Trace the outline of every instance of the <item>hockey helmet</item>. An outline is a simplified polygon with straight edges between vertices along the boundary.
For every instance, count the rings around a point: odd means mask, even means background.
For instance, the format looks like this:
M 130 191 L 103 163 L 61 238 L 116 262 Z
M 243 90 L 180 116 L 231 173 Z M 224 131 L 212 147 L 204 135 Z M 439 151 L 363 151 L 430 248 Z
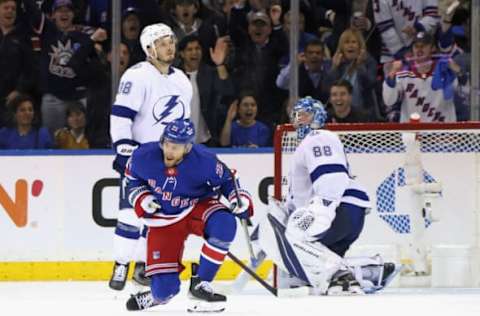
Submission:
M 157 39 L 165 37 L 170 36 L 176 39 L 175 35 L 172 30 L 169 26 L 163 23 L 157 23 L 155 24 L 149 25 L 144 28 L 141 33 L 140 38 L 141 47 L 146 55 L 149 57 L 148 48 L 153 47 L 153 44 Z
M 321 128 L 325 125 L 327 118 L 327 112 L 324 107 L 324 106 L 320 101 L 308 96 L 298 100 L 294 105 L 291 112 L 290 118 L 292 123 L 295 127 L 297 131 L 297 138 L 300 140 L 304 138 L 312 129 L 317 129 Z M 299 117 L 300 113 L 307 113 L 312 115 L 312 120 L 308 123 L 300 122 Z
M 167 124 L 162 135 L 161 139 L 160 141 L 162 145 L 165 140 L 173 143 L 182 144 L 193 144 L 195 135 L 195 131 L 194 124 L 188 119 L 177 119 Z

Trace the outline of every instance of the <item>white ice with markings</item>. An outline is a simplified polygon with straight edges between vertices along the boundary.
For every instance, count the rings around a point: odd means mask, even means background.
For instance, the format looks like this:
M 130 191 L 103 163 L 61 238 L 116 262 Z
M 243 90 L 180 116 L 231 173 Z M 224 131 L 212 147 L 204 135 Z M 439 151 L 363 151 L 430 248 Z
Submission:
M 388 289 L 379 294 L 350 297 L 316 297 L 275 298 L 251 280 L 242 294 L 229 294 L 226 309 L 223 313 L 211 314 L 226 316 L 234 315 L 255 316 L 303 316 L 312 315 L 319 316 L 356 315 L 407 316 L 415 315 L 444 316 L 480 316 L 480 289 Z M 122 292 L 115 292 L 109 289 L 106 282 L 0 282 L 0 315 L 5 316 L 29 315 L 68 316 L 74 315 L 91 316 L 117 315 L 116 316 L 144 313 L 148 315 L 194 315 L 186 311 L 188 282 L 183 282 L 181 292 L 168 304 L 140 312 L 128 312 L 124 306 L 130 292 L 136 291 L 131 284 Z M 223 287 L 226 283 L 218 282 Z

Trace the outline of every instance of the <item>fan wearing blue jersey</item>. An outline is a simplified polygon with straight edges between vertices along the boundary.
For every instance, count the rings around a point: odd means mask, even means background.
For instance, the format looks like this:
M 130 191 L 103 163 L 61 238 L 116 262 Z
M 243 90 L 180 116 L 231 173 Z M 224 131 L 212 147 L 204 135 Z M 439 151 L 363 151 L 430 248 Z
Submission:
M 182 258 L 185 240 L 191 234 L 203 237 L 204 241 L 198 265 L 192 265 L 192 275 L 189 292 L 192 303 L 188 310 L 194 312 L 205 312 L 222 311 L 225 307 L 226 297 L 213 291 L 210 283 L 214 278 L 227 253 L 236 233 L 236 224 L 235 217 L 247 218 L 254 213 L 250 194 L 239 186 L 238 179 L 234 178 L 231 170 L 203 145 L 193 144 L 195 135 L 193 123 L 188 120 L 178 119 L 167 125 L 159 143 L 153 142 L 142 145 L 135 151 L 127 164 L 126 173 L 128 181 L 127 190 L 130 203 L 134 206 L 137 216 L 143 219 L 149 229 L 147 237 L 147 262 L 145 274 L 151 278 L 151 290 L 134 295 L 127 302 L 127 310 L 140 310 L 160 304 L 165 304 L 180 291 L 180 274 L 184 269 Z M 220 196 L 226 197 L 230 203 L 230 207 L 219 201 Z
M 166 125 L 176 119 L 190 118 L 190 104 L 192 96 L 192 86 L 185 74 L 181 70 L 171 66 L 175 57 L 175 50 L 176 38 L 170 27 L 161 23 L 146 26 L 142 31 L 140 37 L 140 43 L 147 57 L 146 61 L 135 64 L 122 75 L 115 101 L 111 111 L 110 121 L 112 142 L 116 152 L 113 168 L 120 173 L 120 199 L 117 225 L 115 231 L 113 253 L 115 263 L 109 285 L 111 289 L 122 290 L 125 285 L 131 260 L 137 261 L 132 279 L 143 285 L 148 285 L 149 281 L 144 275 L 145 247 L 145 240 L 146 230 L 142 223 L 136 216 L 127 198 L 124 177 L 123 178 L 126 162 L 136 148 L 141 144 L 158 140 L 162 134 Z
M 323 129 L 327 117 L 327 113 L 320 101 L 307 97 L 299 100 L 294 105 L 290 118 L 297 132 L 297 137 L 300 142 L 293 155 L 288 176 L 289 188 L 285 205 L 273 199 L 269 200 L 269 212 L 265 220 L 259 225 L 258 240 L 260 247 L 278 266 L 286 274 L 285 281 L 278 284 L 290 287 L 294 285 L 310 285 L 317 294 L 360 294 L 377 291 L 385 286 L 397 270 L 397 265 L 390 263 L 383 263 L 382 257 L 343 258 L 346 252 L 359 236 L 364 226 L 364 219 L 370 204 L 368 195 L 351 175 L 343 145 L 338 136 L 333 132 Z

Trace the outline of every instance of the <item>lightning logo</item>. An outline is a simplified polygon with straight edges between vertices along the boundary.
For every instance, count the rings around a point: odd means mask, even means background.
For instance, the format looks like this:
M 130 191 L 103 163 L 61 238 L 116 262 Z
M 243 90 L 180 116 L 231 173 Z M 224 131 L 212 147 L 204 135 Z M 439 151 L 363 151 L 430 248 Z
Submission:
M 179 95 L 168 95 L 170 96 L 165 96 L 159 99 L 155 104 L 152 110 L 152 114 L 155 121 L 155 125 L 159 123 L 166 125 L 171 121 L 178 118 L 183 119 L 185 114 L 185 106 L 181 99 Z

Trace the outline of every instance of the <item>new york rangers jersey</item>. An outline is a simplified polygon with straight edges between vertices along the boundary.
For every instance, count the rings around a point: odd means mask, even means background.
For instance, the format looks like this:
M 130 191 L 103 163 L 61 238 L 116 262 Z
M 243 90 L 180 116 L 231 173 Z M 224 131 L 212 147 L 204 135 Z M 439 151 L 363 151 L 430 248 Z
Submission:
M 344 203 L 352 204 L 360 207 L 371 208 L 370 200 L 366 192 L 362 187 L 350 174 L 349 165 L 344 150 L 343 145 L 337 135 L 327 130 L 313 130 L 305 137 L 297 148 L 292 159 L 289 172 L 289 190 L 287 198 L 287 205 L 290 210 L 305 206 L 315 196 L 332 201 L 337 204 Z
M 224 164 L 217 159 L 216 155 L 208 151 L 204 146 L 195 144 L 192 149 L 176 167 L 167 168 L 164 163 L 164 156 L 158 142 L 152 142 L 140 146 L 133 154 L 129 162 L 125 173 L 128 179 L 128 192 L 130 203 L 135 206 L 136 199 L 146 192 L 153 194 L 161 206 L 161 211 L 151 216 L 146 216 L 145 220 L 149 226 L 163 226 L 176 223 L 189 214 L 196 203 L 206 198 L 223 195 L 231 200 L 234 194 L 234 186 L 231 174 Z
M 374 17 L 376 26 L 382 37 L 382 48 L 381 63 L 388 62 L 394 60 L 394 56 L 403 49 L 407 49 L 412 43 L 413 38 L 402 31 L 407 27 L 415 27 L 417 31 L 424 30 L 422 31 L 433 32 L 439 22 L 438 5 L 438 0 L 374 0 L 373 5 Z
M 392 86 L 385 80 L 383 84 L 383 97 L 386 107 L 394 108 L 400 100 L 400 122 L 408 122 L 412 113 L 419 113 L 421 122 L 456 122 L 456 116 L 454 98 L 446 99 L 444 95 L 444 91 L 441 89 L 434 90 L 432 87 L 433 73 L 421 74 L 413 70 L 399 71 L 395 77 L 394 86 Z M 455 90 L 458 85 L 458 81 L 456 77 L 452 83 L 452 89 Z
M 113 143 L 123 139 L 133 140 L 139 143 L 144 143 L 159 140 L 166 125 L 175 119 L 190 117 L 190 104 L 192 96 L 192 86 L 185 74 L 179 69 L 170 66 L 168 75 L 161 74 L 151 63 L 145 61 L 130 67 L 122 76 L 114 104 L 111 113 L 111 134 Z

